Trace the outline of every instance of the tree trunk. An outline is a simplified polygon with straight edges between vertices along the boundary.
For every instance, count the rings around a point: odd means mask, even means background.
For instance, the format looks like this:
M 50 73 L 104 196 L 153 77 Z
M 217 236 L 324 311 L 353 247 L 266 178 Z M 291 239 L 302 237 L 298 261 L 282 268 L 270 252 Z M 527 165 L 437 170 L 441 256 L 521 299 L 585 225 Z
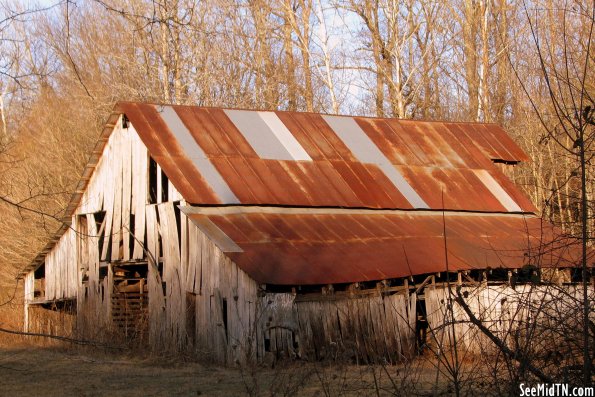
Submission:
M 478 13 L 477 6 L 473 0 L 465 0 L 463 9 L 464 17 L 462 29 L 463 39 L 463 48 L 465 76 L 467 86 L 468 102 L 468 119 L 476 121 L 479 109 L 479 88 L 477 68 L 478 60 L 477 35 L 477 17 Z

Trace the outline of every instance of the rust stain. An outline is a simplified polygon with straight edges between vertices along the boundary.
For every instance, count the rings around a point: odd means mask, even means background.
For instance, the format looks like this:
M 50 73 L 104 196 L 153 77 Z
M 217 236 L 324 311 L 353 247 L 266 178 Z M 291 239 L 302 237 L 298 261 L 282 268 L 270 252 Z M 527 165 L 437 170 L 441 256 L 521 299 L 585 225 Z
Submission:
M 578 252 L 570 241 L 560 235 L 559 231 L 535 216 L 527 217 L 506 214 L 489 216 L 454 214 L 445 214 L 448 266 L 444 254 L 443 218 L 441 213 L 408 213 L 404 211 L 369 213 L 309 213 L 276 212 L 272 212 L 220 214 L 211 213 L 207 216 L 245 252 L 228 254 L 240 267 L 259 282 L 283 285 L 305 285 L 367 281 L 449 271 L 495 268 L 516 269 L 528 264 L 544 267 L 564 267 L 575 266 Z M 541 263 L 531 263 L 539 255 Z
M 491 160 L 517 161 L 528 158 L 502 129 L 496 126 L 471 123 L 448 123 L 356 117 L 355 121 L 386 158 L 372 164 L 358 161 L 348 147 L 320 115 L 310 113 L 274 112 L 312 160 L 293 161 L 289 160 L 261 159 L 236 125 L 228 117 L 222 109 L 185 106 L 172 106 L 181 121 L 221 177 L 242 204 L 407 209 L 412 209 L 411 204 L 377 164 L 391 162 L 383 167 L 394 166 L 431 209 L 448 209 L 501 212 L 505 210 L 497 199 L 472 173 L 472 169 L 486 169 L 518 205 L 527 212 L 536 212 L 529 199 L 512 184 L 494 165 Z M 116 109 L 127 114 L 152 155 L 187 201 L 196 204 L 230 204 L 219 200 L 193 161 L 187 157 L 155 105 L 130 103 L 120 103 Z M 445 194 L 444 206 L 441 196 L 443 190 Z
M 176 188 L 188 201 L 215 204 L 221 203 L 200 173 L 185 154 L 167 125 L 159 115 L 155 105 L 126 103 L 120 105 L 122 110 L 132 122 L 139 136 L 149 151 L 165 172 Z
M 189 142 L 205 154 L 199 161 L 186 155 L 187 151 L 178 140 L 180 125 L 173 131 L 159 111 L 164 105 L 120 101 L 115 107 L 81 182 L 67 209 L 65 220 L 69 221 L 113 127 L 113 123 L 122 113 L 127 116 L 152 156 L 187 202 L 202 205 L 235 204 L 221 199 L 209 183 L 234 194 L 241 205 L 352 208 L 412 210 L 411 205 L 386 172 L 393 166 L 432 210 L 450 209 L 468 211 L 505 212 L 503 206 L 475 175 L 472 170 L 485 169 L 526 214 L 538 212 L 530 200 L 491 161 L 520 162 L 530 159 L 499 126 L 493 124 L 436 122 L 354 117 L 356 123 L 378 149 L 383 163 L 361 163 L 321 115 L 309 113 L 274 112 L 311 160 L 298 161 L 261 159 L 242 132 L 222 109 L 187 106 L 171 106 L 191 138 Z M 285 284 L 301 284 L 360 281 L 444 271 L 441 215 L 421 216 L 414 212 L 401 211 L 401 215 L 313 214 L 296 215 L 254 214 L 209 216 L 217 225 L 244 249 L 245 253 L 229 253 L 233 259 L 258 281 Z M 522 265 L 528 242 L 539 242 L 544 225 L 546 246 L 553 257 L 567 261 L 570 254 L 553 241 L 554 229 L 531 215 L 526 220 L 515 215 L 448 216 L 450 265 L 452 270 L 481 268 L 488 266 L 518 267 Z M 55 237 L 30 266 L 38 265 L 66 228 L 61 228 Z M 199 168 L 209 166 L 209 175 Z M 443 206 L 441 191 L 446 192 Z M 527 224 L 531 235 L 527 240 Z

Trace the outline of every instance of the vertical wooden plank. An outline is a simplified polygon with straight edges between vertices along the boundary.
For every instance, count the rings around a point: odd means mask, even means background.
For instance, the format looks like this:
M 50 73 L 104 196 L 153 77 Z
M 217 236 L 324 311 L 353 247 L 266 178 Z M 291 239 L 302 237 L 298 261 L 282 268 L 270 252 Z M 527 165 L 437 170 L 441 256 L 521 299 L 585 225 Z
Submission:
M 133 175 L 134 185 L 135 219 L 135 232 L 134 230 L 135 241 L 133 255 L 133 259 L 140 259 L 144 257 L 142 242 L 144 241 L 145 225 L 145 206 L 147 202 L 148 176 L 148 153 L 141 140 L 131 126 L 133 137 L 133 146 L 135 155 L 134 160 L 135 165 Z
M 112 236 L 111 255 L 110 259 L 112 260 L 122 259 L 122 254 L 120 251 L 120 246 L 122 235 L 122 203 L 123 193 L 122 195 L 123 183 L 122 167 L 123 159 L 123 140 L 121 135 L 121 131 L 117 131 L 116 139 L 114 142 L 116 151 L 113 160 L 113 165 L 114 177 L 113 181 L 114 185 L 114 202 L 112 224 Z
M 200 328 L 197 335 L 200 335 L 203 350 L 212 356 L 213 348 L 214 348 L 211 313 L 211 286 L 206 278 L 206 272 L 208 268 L 206 264 L 209 259 L 207 240 L 203 234 L 199 233 L 200 237 L 199 241 L 200 247 L 197 253 L 202 256 L 200 260 L 203 265 L 200 270 L 202 273 L 200 277 L 204 280 L 197 288 L 199 299 L 201 303 L 197 308 L 201 311 L 196 315 L 200 320 Z
M 45 258 L 45 295 L 46 299 L 53 299 L 52 284 L 53 286 L 53 273 L 54 269 L 52 261 L 52 257 L 54 254 L 53 250 L 47 254 Z
M 197 280 L 197 276 L 200 277 L 199 272 L 197 275 L 197 267 L 200 263 L 200 250 L 201 246 L 198 233 L 198 230 L 194 223 L 190 221 L 186 217 L 186 222 L 187 232 L 186 236 L 187 258 L 187 268 L 185 284 L 186 290 L 198 294 L 199 290 Z
M 35 279 L 34 275 L 34 271 L 32 270 L 25 275 L 24 282 L 24 299 L 26 303 L 30 302 L 34 299 Z
M 375 350 L 374 341 L 374 331 L 372 325 L 370 310 L 370 300 L 363 298 L 357 299 L 359 306 L 359 317 L 362 330 L 364 336 L 363 343 L 365 347 L 365 351 L 367 356 L 366 361 L 369 363 L 373 362 L 376 354 Z
M 107 255 L 108 253 L 112 236 L 112 225 L 114 210 L 114 203 L 115 199 L 114 186 L 115 171 L 110 167 L 105 168 L 106 176 L 106 180 L 104 196 L 105 225 L 104 232 L 104 241 L 101 256 L 101 260 L 105 261 L 110 259 Z M 108 149 L 107 158 L 109 164 L 114 165 L 114 151 L 111 149 L 113 145 L 112 142 L 112 138 L 105 149 Z
M 137 138 L 137 134 L 129 122 L 127 130 L 127 136 L 129 140 L 130 152 L 130 214 L 135 216 L 135 222 L 136 224 L 137 205 L 140 179 L 138 177 L 141 171 L 139 168 L 139 157 L 140 155 Z M 136 228 L 135 226 L 134 230 L 130 230 L 131 237 L 135 236 Z M 134 258 L 134 245 L 131 253 L 131 257 Z
M 173 184 L 169 180 L 168 187 L 168 201 L 179 201 L 184 199 L 180 193 L 177 190 Z
M 189 227 L 189 223 L 188 219 L 184 213 L 180 212 L 180 222 L 181 226 L 180 229 L 181 232 L 179 237 L 180 239 L 180 266 L 181 272 L 180 287 L 185 291 L 194 292 L 192 286 L 188 287 L 188 277 L 190 264 L 189 253 L 189 233 L 188 229 Z
M 343 298 L 345 299 L 338 300 L 335 304 L 337 311 L 341 342 L 341 348 L 347 351 L 354 349 L 354 343 L 352 329 L 349 319 L 348 306 L 349 298 Z
M 78 234 L 77 243 L 77 252 L 78 274 L 79 288 L 82 288 L 82 280 L 86 277 L 89 272 L 89 238 L 91 238 L 88 224 L 91 222 L 95 222 L 94 218 L 90 213 L 84 217 L 80 216 L 76 218 L 75 226 Z M 79 295 L 79 300 L 83 297 Z M 99 253 L 97 253 L 98 258 L 99 260 Z
M 63 251 L 63 255 L 62 260 L 60 264 L 61 268 L 61 283 L 60 298 L 68 298 L 68 289 L 70 277 L 70 257 L 71 249 L 70 245 L 71 239 L 70 229 L 69 228 L 63 236 L 63 245 L 64 243 Z
M 218 265 L 220 262 L 220 258 L 222 254 L 220 250 L 216 247 L 214 247 L 211 241 L 208 241 L 208 250 L 210 259 L 209 264 L 210 269 L 209 274 L 210 278 L 208 283 L 212 286 L 213 290 L 219 290 L 220 287 L 221 269 L 219 269 Z
M 205 350 L 207 352 L 212 356 L 214 356 L 215 342 L 214 338 L 216 325 L 214 323 L 214 319 L 212 316 L 212 305 L 213 295 L 209 292 L 207 293 L 203 292 L 202 296 L 202 315 L 202 334 Z M 207 291 L 206 289 L 203 291 Z
M 88 235 L 84 242 L 87 246 L 85 250 L 86 256 L 85 260 L 87 264 L 87 274 L 90 282 L 98 283 L 99 277 L 99 267 L 98 244 L 97 229 L 95 219 L 93 214 L 86 214 L 86 232 Z
M 68 297 L 73 298 L 77 297 L 78 285 L 78 268 L 77 245 L 77 234 L 74 229 L 70 229 L 70 247 L 69 272 L 70 278 L 69 276 L 70 283 L 69 281 Z M 72 224 L 75 224 L 73 216 Z
M 358 298 L 351 298 L 348 302 L 349 317 L 351 321 L 353 327 L 354 343 L 356 358 L 359 363 L 363 359 L 365 359 L 365 348 L 363 340 L 362 331 L 359 315 Z
M 378 293 L 376 296 L 370 297 L 371 305 L 370 304 L 372 325 L 376 343 L 377 355 L 377 360 L 384 360 L 387 355 L 387 342 L 389 339 L 386 328 L 386 318 L 382 296 Z
M 255 320 L 256 332 L 256 341 L 257 355 L 258 359 L 264 358 L 265 352 L 265 322 L 263 321 L 264 313 L 266 306 L 266 301 L 263 297 L 259 297 L 256 302 L 256 307 L 257 307 Z
M 24 282 L 24 319 L 23 328 L 24 332 L 29 332 L 29 304 L 34 298 L 35 282 L 34 271 L 30 271 L 25 275 Z
M 249 308 L 246 301 L 247 294 L 245 282 L 246 282 L 243 272 L 236 267 L 236 274 L 237 274 L 235 295 L 233 300 L 234 314 L 237 318 L 236 321 L 237 327 L 235 334 L 237 339 L 238 346 L 236 359 L 242 364 L 247 362 L 251 353 L 249 349 L 248 342 L 251 331 L 248 324 Z
M 159 249 L 158 248 L 158 228 L 155 209 L 155 206 L 149 204 L 146 208 L 147 239 L 148 249 L 148 278 L 147 282 L 148 286 L 149 304 L 149 339 L 153 348 L 160 351 L 163 347 L 165 319 L 165 300 L 162 287 L 162 279 L 159 273 L 158 268 Z
M 257 333 L 257 326 L 256 321 L 257 315 L 257 304 L 258 300 L 256 283 L 251 280 L 244 274 L 245 285 L 244 304 L 246 312 L 245 320 L 246 324 L 245 339 L 245 347 L 247 351 L 246 359 L 257 360 L 258 356 Z
M 122 136 L 121 158 L 122 172 L 122 214 L 121 219 L 122 235 L 122 260 L 128 260 L 131 258 L 130 251 L 130 226 L 131 206 L 132 184 L 132 172 L 131 168 L 132 156 L 132 140 L 128 129 L 120 128 Z
M 61 252 L 60 271 L 60 281 L 59 298 L 67 298 L 67 288 L 69 277 L 68 271 L 69 269 L 70 240 L 70 233 L 68 232 L 62 236 L 61 242 L 62 248 L 60 251 Z
M 56 299 L 59 297 L 60 285 L 60 255 L 62 251 L 60 242 L 56 243 L 56 248 L 52 251 L 51 262 L 50 260 L 51 276 L 52 280 L 51 283 L 52 287 L 51 290 L 50 299 Z
M 399 327 L 399 317 L 402 313 L 398 308 L 403 305 L 404 299 L 402 294 L 395 294 L 384 297 L 384 302 L 387 324 L 387 329 L 388 337 L 390 340 L 390 350 L 396 353 L 395 359 L 398 360 L 403 356 L 403 351 L 400 338 Z
M 180 250 L 178 233 L 174 208 L 172 203 L 168 202 L 157 206 L 159 213 L 164 258 L 163 275 L 166 285 L 166 315 L 167 323 L 172 340 L 170 342 L 179 348 L 182 347 L 185 341 L 185 292 L 183 286 L 183 281 L 186 277 L 182 272 L 180 261 Z
M 200 253 L 201 255 L 201 267 L 200 271 L 201 277 L 201 281 L 200 285 L 201 289 L 201 294 L 208 296 L 210 295 L 212 290 L 212 286 L 210 282 L 211 278 L 210 276 L 211 264 L 212 258 L 210 254 L 211 250 L 210 242 L 202 232 L 201 235 L 201 242 L 202 248 Z
M 103 281 L 104 283 L 104 321 L 106 328 L 110 328 L 112 324 L 112 298 L 114 285 L 113 281 L 114 277 L 112 264 L 110 263 L 108 266 L 107 274 Z
M 245 306 L 248 314 L 247 315 L 248 332 L 247 349 L 249 349 L 249 358 L 256 360 L 258 356 L 257 345 L 257 328 L 256 324 L 257 308 L 257 296 L 258 288 L 257 284 L 244 273 L 244 276 L 247 281 L 246 286 Z
M 67 233 L 65 242 L 66 244 L 65 256 L 63 265 L 64 267 L 64 275 L 63 292 L 62 297 L 65 299 L 73 298 L 77 295 L 73 291 L 73 286 L 75 282 L 73 275 L 76 271 L 76 258 L 74 258 L 75 248 L 75 234 L 73 230 L 69 229 Z
M 245 338 L 243 334 L 245 329 L 243 323 L 244 323 L 243 318 L 245 308 L 243 306 L 243 297 L 239 291 L 241 283 L 241 275 L 238 271 L 238 268 L 229 258 L 225 257 L 226 261 L 228 262 L 232 272 L 231 281 L 231 288 L 229 300 L 231 309 L 232 326 L 233 325 L 232 331 L 233 338 L 231 342 L 234 344 L 234 362 L 239 362 L 240 358 L 239 355 L 242 350 L 243 343 Z
M 444 346 L 447 342 L 447 337 L 443 326 L 447 316 L 446 307 L 447 298 L 445 288 L 437 288 L 435 289 L 426 290 L 425 294 L 426 300 L 426 306 L 428 314 L 428 322 L 431 330 L 433 330 L 434 335 L 440 346 Z

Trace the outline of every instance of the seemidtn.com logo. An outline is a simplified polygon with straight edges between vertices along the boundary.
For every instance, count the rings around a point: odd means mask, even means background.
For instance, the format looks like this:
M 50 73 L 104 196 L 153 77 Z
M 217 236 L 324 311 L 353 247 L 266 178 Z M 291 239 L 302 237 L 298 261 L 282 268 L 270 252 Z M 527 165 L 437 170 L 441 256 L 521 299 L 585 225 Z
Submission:
M 595 396 L 594 387 L 572 387 L 567 384 L 562 383 L 548 384 L 538 384 L 535 386 L 528 386 L 522 382 L 520 385 L 520 397 L 552 397 L 556 396 L 565 397 L 582 397 Z

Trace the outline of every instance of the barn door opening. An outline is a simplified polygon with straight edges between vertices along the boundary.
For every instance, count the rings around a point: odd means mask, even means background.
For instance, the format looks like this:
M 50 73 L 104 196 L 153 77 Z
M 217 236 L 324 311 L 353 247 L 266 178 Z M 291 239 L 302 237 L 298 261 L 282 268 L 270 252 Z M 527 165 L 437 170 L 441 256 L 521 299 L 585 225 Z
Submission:
M 111 299 L 111 311 L 113 324 L 127 340 L 142 339 L 146 336 L 148 328 L 148 295 L 147 280 L 148 266 L 147 262 L 133 261 L 135 262 L 128 262 L 112 263 L 113 272 L 114 276 L 113 291 Z

